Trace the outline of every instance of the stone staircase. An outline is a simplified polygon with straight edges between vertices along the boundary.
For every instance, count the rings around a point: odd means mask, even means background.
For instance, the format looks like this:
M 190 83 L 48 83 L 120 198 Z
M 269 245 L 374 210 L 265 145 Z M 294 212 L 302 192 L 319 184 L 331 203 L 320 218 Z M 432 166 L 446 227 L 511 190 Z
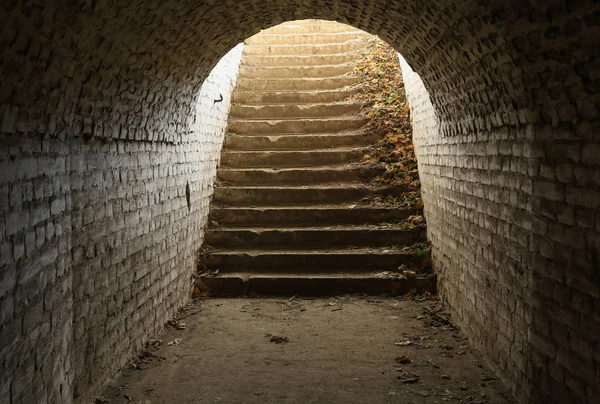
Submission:
M 403 278 L 394 275 L 401 264 L 418 264 L 419 259 L 408 246 L 425 240 L 424 228 L 408 230 L 401 222 L 417 210 L 372 205 L 369 200 L 375 196 L 399 196 L 408 189 L 401 187 L 386 188 L 371 185 L 371 180 L 382 170 L 361 165 L 366 146 L 378 140 L 361 132 L 366 119 L 359 113 L 363 105 L 349 98 L 360 90 L 360 78 L 351 75 L 358 52 L 366 45 L 360 39 L 368 35 L 349 26 L 331 22 L 306 20 L 287 23 L 262 32 L 247 40 L 236 88 L 232 96 L 232 109 L 210 212 L 198 283 L 199 288 L 218 295 L 265 294 L 325 295 L 354 292 L 371 293 L 401 293 L 414 289 L 418 291 L 435 289 L 435 280 L 424 278 Z

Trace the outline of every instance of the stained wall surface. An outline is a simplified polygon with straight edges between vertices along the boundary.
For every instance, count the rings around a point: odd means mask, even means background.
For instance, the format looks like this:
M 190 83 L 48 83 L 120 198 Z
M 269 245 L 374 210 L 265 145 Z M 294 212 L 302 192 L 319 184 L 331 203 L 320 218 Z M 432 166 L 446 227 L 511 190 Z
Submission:
M 195 251 L 201 240 L 218 140 L 193 134 L 193 118 L 201 83 L 222 56 L 244 39 L 263 29 L 287 20 L 314 18 L 337 20 L 378 35 L 395 47 L 418 74 L 429 94 L 434 114 L 420 113 L 414 104 L 415 132 L 428 224 L 442 297 L 475 346 L 480 348 L 521 402 L 590 402 L 599 395 L 600 202 L 599 75 L 600 4 L 592 0 L 470 1 L 241 0 L 120 0 L 45 2 L 6 0 L 0 6 L 0 172 L 0 402 L 35 402 L 38 396 L 52 403 L 91 396 L 188 296 Z
M 74 397 L 88 403 L 107 380 L 130 361 L 143 345 L 190 296 L 191 278 L 197 250 L 201 244 L 214 178 L 229 114 L 230 98 L 237 76 L 243 45 L 238 45 L 222 58 L 202 85 L 194 101 L 181 142 L 106 138 L 94 135 L 54 137 L 38 133 L 2 134 L 0 160 L 2 175 L 0 179 L 1 282 L 0 371 L 2 375 L 0 403 L 37 403 L 46 402 L 69 403 Z

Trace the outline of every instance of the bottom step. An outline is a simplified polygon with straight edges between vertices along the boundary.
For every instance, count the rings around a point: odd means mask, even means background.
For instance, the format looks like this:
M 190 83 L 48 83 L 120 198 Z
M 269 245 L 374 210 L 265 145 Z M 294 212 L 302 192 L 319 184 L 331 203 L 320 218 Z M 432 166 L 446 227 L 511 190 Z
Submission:
M 208 292 L 214 296 L 268 295 L 285 296 L 299 295 L 306 296 L 327 296 L 354 293 L 363 293 L 373 295 L 388 294 L 394 296 L 401 295 L 411 292 L 422 293 L 427 291 L 435 295 L 437 286 L 436 277 L 403 279 L 383 279 L 375 276 L 371 273 L 367 274 L 335 274 L 327 275 L 319 274 L 311 275 L 307 274 L 299 275 L 288 274 L 258 275 L 247 273 L 232 273 L 213 277 L 202 277 L 197 280 L 196 285 L 202 292 Z

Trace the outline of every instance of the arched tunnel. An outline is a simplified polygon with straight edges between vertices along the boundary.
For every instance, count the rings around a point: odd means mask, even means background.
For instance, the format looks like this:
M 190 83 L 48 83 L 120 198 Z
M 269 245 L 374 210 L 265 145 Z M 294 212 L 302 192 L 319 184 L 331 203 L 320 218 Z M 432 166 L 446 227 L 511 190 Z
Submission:
M 195 254 L 201 246 L 219 145 L 204 133 L 191 130 L 193 106 L 201 84 L 224 54 L 254 33 L 285 21 L 312 18 L 340 21 L 381 37 L 398 51 L 421 78 L 428 92 L 410 98 L 422 190 L 440 295 L 456 321 L 520 402 L 592 402 L 600 396 L 600 207 L 599 71 L 600 6 L 595 0 L 499 1 L 281 0 L 274 2 L 259 0 L 138 0 L 34 1 L 4 0 L 0 6 L 0 143 L 0 370 L 0 401 L 8 403 L 66 403 L 91 398 L 189 297 Z

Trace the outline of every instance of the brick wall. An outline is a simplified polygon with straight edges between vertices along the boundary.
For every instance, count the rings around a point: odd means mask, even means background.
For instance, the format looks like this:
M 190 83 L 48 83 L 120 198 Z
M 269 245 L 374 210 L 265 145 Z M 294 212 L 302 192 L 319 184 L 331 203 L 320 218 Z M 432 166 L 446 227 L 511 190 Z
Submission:
M 438 274 L 440 294 L 456 320 L 502 379 L 514 392 L 519 402 L 593 402 L 600 394 L 600 357 L 591 354 L 598 351 L 600 327 L 599 277 L 600 229 L 598 222 L 600 207 L 600 150 L 584 111 L 573 111 L 570 122 L 526 125 L 521 127 L 479 131 L 476 135 L 450 136 L 446 134 L 424 83 L 403 57 L 399 55 L 409 103 L 428 228 L 428 236 L 433 246 L 433 257 Z M 581 124 L 585 127 L 572 134 L 564 128 L 575 129 Z M 585 96 L 573 105 L 588 105 Z
M 178 142 L 102 138 L 97 136 L 53 138 L 33 133 L 6 133 L 1 134 L 0 226 L 1 266 L 0 371 L 3 376 L 0 391 L 0 403 L 71 402 L 73 396 L 86 403 L 142 346 L 189 297 L 196 251 L 201 244 L 216 167 L 227 123 L 231 92 L 235 83 L 243 45 L 239 45 L 221 59 L 200 89 L 185 133 Z M 224 101 L 214 104 L 221 94 Z
M 398 49 L 421 76 L 438 120 L 437 130 L 424 130 L 427 115 L 415 112 L 416 137 L 427 214 L 442 296 L 463 328 L 523 402 L 588 402 L 599 395 L 599 316 L 600 186 L 598 92 L 599 4 L 592 0 L 391 1 L 299 0 L 214 2 L 179 0 L 33 1 L 7 0 L 0 5 L 0 259 L 0 401 L 31 402 L 44 395 L 48 402 L 69 402 L 72 395 L 89 394 L 99 387 L 186 297 L 195 248 L 199 246 L 218 142 L 195 140 L 191 133 L 196 98 L 201 84 L 223 54 L 259 30 L 287 20 L 306 18 L 334 19 L 378 35 Z M 186 190 L 189 183 L 191 205 L 188 209 Z

